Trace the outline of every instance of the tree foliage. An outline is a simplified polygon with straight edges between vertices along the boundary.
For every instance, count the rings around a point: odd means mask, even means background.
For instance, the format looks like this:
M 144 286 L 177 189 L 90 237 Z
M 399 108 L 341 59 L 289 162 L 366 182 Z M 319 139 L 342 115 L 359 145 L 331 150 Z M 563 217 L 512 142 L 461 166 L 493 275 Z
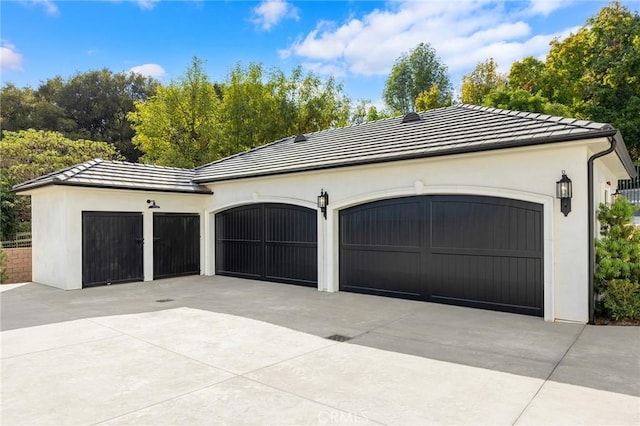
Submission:
M 415 101 L 416 110 L 420 111 L 424 111 L 432 109 L 450 106 L 453 104 L 453 98 L 451 93 L 443 97 L 440 90 L 440 86 L 433 84 L 430 89 L 424 91 L 419 94 Z
M 482 105 L 484 98 L 492 91 L 505 86 L 505 78 L 497 72 L 498 64 L 491 58 L 483 62 L 478 63 L 472 72 L 462 77 L 461 100 L 464 103 L 476 105 Z
M 140 154 L 130 142 L 134 133 L 127 119 L 127 113 L 133 110 L 134 101 L 145 100 L 156 90 L 157 82 L 137 74 L 115 73 L 105 69 L 76 74 L 66 81 L 59 77 L 52 78 L 44 82 L 35 90 L 29 87 L 18 88 L 11 84 L 7 84 L 0 89 L 0 101 L 3 107 L 0 113 L 0 124 L 3 130 L 17 131 L 31 129 L 57 131 L 72 139 L 90 139 L 111 143 L 131 161 L 136 161 Z
M 245 67 L 239 64 L 232 69 L 224 82 L 217 84 L 211 83 L 205 74 L 200 60 L 195 57 L 184 77 L 164 88 L 159 88 L 158 93 L 146 102 L 138 102 L 129 117 L 136 131 L 134 142 L 144 153 L 142 160 L 158 164 L 185 167 L 194 167 L 292 135 L 312 132 L 348 124 L 351 116 L 350 101 L 344 94 L 341 86 L 331 78 L 324 80 L 311 73 L 305 74 L 297 67 L 289 76 L 276 69 L 267 70 L 260 64 L 253 63 Z
M 13 185 L 28 180 L 95 158 L 112 159 L 124 159 L 110 143 L 87 140 L 72 140 L 65 137 L 60 133 L 48 131 L 37 131 L 32 129 L 21 131 L 3 131 L 0 147 L 2 154 L 0 158 L 0 168 L 1 172 L 0 185 L 1 210 L 0 215 L 2 219 L 0 233 L 4 237 L 9 237 L 15 234 L 19 221 L 30 221 L 30 206 L 28 197 L 17 197 L 10 190 Z
M 164 87 L 159 87 L 156 94 L 146 101 L 135 101 L 134 111 L 129 113 L 129 118 L 136 133 L 132 143 L 144 153 L 141 159 L 146 162 L 162 165 L 190 168 L 216 159 L 216 151 L 221 151 L 216 144 L 216 128 L 218 109 L 220 100 L 215 87 L 209 80 L 204 71 L 202 61 L 194 57 L 192 64 L 179 79 Z
M 438 105 L 445 105 L 452 97 L 452 87 L 447 74 L 447 67 L 441 62 L 433 48 L 429 44 L 421 43 L 408 53 L 404 53 L 397 59 L 385 84 L 383 98 L 387 106 L 393 111 L 404 113 L 415 111 L 416 101 L 421 93 L 432 91 L 433 86 L 437 86 L 437 99 L 431 103 Z
M 508 82 L 508 87 L 515 89 L 521 89 L 533 94 L 537 94 L 543 87 L 543 82 L 545 63 L 538 59 L 530 56 L 522 59 L 522 61 L 517 61 L 512 64 L 507 80 Z
M 631 12 L 616 1 L 602 9 L 574 34 L 562 41 L 553 41 L 546 61 L 547 87 L 543 93 L 554 101 L 570 106 L 578 116 L 601 122 L 609 122 L 621 131 L 629 148 L 637 159 L 640 152 L 640 14 Z
M 576 32 L 563 40 L 554 40 L 544 62 L 529 56 L 513 64 L 507 79 L 507 87 L 497 87 L 482 96 L 481 104 L 503 108 L 577 117 L 594 121 L 610 123 L 621 131 L 632 157 L 636 159 L 640 158 L 640 14 L 631 12 L 616 1 L 601 9 L 597 15 L 588 19 L 585 25 Z

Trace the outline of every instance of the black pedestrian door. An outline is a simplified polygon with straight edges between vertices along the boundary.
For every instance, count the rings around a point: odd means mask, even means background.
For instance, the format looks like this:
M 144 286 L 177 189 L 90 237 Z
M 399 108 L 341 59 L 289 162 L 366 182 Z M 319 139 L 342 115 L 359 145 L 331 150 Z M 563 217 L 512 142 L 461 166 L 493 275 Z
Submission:
M 84 211 L 82 215 L 82 283 L 83 287 L 143 280 L 143 215 L 138 212 L 90 212 Z
M 186 275 L 195 275 L 200 274 L 200 216 L 196 214 L 170 213 L 153 213 L 153 259 L 154 279 Z
M 451 195 L 400 198 L 370 203 L 342 211 L 340 215 L 340 290 L 351 291 L 430 301 L 540 316 L 543 316 L 543 232 L 542 205 L 515 200 L 491 197 Z
M 238 207 L 216 214 L 216 274 L 309 286 L 317 286 L 317 210 L 286 204 L 266 203 Z

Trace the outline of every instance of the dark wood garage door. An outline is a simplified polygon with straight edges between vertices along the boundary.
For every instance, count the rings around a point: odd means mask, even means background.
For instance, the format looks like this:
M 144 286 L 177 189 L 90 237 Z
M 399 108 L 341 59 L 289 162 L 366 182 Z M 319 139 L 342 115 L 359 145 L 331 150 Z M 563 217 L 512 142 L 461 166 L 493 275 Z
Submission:
M 82 287 L 143 280 L 143 217 L 141 213 L 115 212 L 82 212 Z
M 169 213 L 153 213 L 153 239 L 154 279 L 185 275 L 193 275 L 200 274 L 200 218 L 198 214 Z
M 342 211 L 340 215 L 340 289 L 350 291 L 438 302 L 539 316 L 543 316 L 543 238 L 542 205 L 503 198 L 452 195 L 412 197 L 386 200 L 358 206 Z
M 217 214 L 216 219 L 216 274 L 310 286 L 317 286 L 317 212 L 312 209 L 286 204 L 265 203 L 234 208 Z

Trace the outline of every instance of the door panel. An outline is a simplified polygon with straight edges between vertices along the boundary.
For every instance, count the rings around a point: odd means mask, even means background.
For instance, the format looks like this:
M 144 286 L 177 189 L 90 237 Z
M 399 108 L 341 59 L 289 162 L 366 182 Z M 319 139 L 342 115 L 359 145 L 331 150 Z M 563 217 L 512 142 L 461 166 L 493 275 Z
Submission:
M 234 208 L 217 214 L 216 219 L 216 274 L 311 286 L 317 286 L 317 218 L 315 210 L 291 205 L 265 203 Z
M 141 213 L 118 212 L 86 212 L 82 213 L 82 283 L 83 287 L 143 280 L 143 217 Z
M 153 235 L 154 279 L 176 276 L 200 274 L 200 218 L 198 214 L 169 213 L 153 213 Z
M 501 198 L 457 195 L 434 196 L 410 197 L 374 202 L 344 210 L 340 214 L 340 286 L 342 290 L 379 294 L 535 315 L 543 315 L 542 280 L 543 259 L 542 254 L 542 205 Z

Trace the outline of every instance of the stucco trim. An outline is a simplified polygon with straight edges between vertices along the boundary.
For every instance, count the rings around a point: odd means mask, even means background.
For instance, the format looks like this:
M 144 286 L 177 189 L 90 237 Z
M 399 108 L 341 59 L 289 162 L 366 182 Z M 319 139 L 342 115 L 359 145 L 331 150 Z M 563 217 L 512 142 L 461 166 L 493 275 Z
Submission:
M 393 198 L 424 195 L 451 194 L 488 196 L 506 198 L 537 203 L 543 205 L 543 249 L 544 264 L 543 268 L 544 314 L 544 321 L 553 321 L 555 317 L 554 292 L 554 255 L 553 251 L 554 243 L 553 237 L 554 221 L 553 217 L 554 197 L 551 195 L 494 187 L 454 185 L 440 185 L 430 186 L 418 179 L 413 185 L 407 187 L 393 188 L 365 193 L 339 200 L 332 200 L 328 208 L 326 230 L 323 239 L 330 236 L 325 245 L 325 258 L 330 260 L 326 264 L 326 281 L 319 284 L 319 288 L 331 292 L 339 292 L 339 212 L 346 208 L 375 201 Z

